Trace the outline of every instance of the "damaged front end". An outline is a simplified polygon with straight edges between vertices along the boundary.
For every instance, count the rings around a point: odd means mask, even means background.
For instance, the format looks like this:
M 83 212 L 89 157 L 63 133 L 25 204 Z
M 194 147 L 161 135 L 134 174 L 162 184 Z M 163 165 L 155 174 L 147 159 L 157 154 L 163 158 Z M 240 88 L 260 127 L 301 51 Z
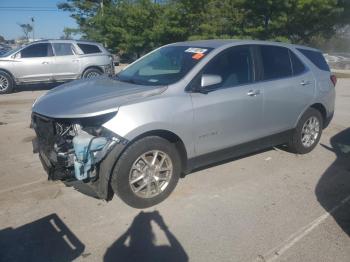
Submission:
M 49 118 L 33 113 L 31 126 L 35 131 L 37 136 L 33 141 L 33 152 L 38 153 L 43 166 L 47 173 L 49 180 L 73 181 L 78 180 L 90 185 L 96 192 L 99 198 L 108 199 L 108 188 L 109 178 L 111 171 L 112 161 L 116 161 L 117 157 L 127 143 L 128 142 L 101 125 L 116 115 L 116 113 L 111 113 L 100 116 L 94 117 L 75 119 L 59 119 Z M 114 151 L 112 156 L 108 157 L 111 151 Z

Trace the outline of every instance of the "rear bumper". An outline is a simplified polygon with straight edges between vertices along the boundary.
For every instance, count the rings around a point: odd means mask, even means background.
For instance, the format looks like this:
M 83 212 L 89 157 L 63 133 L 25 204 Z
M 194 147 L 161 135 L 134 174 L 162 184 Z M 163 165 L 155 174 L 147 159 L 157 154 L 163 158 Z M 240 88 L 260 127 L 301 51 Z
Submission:
M 115 75 L 115 71 L 114 64 L 112 63 L 108 65 L 102 67 L 105 74 L 109 76 L 113 76 Z

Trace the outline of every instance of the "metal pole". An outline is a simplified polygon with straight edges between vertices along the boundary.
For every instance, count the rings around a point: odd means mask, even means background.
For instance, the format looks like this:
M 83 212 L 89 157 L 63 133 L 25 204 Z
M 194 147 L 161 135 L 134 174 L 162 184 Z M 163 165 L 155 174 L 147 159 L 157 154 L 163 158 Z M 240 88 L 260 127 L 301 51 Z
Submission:
M 34 17 L 31 18 L 32 23 L 32 27 L 33 37 L 33 42 L 35 40 L 35 36 L 34 27 Z

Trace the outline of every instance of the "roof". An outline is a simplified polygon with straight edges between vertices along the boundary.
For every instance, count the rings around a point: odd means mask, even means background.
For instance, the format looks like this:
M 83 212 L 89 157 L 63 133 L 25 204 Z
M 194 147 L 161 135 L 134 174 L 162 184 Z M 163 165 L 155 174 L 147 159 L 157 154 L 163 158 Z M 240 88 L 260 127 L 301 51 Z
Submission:
M 30 44 L 33 43 L 48 42 L 52 42 L 69 43 L 86 43 L 95 44 L 102 45 L 99 43 L 94 41 L 84 40 L 79 40 L 63 39 L 44 39 L 36 41 L 30 43 Z
M 261 44 L 274 45 L 288 47 L 301 48 L 313 50 L 317 50 L 317 49 L 305 46 L 286 43 L 280 42 L 267 41 L 255 40 L 250 40 L 230 39 L 214 39 L 210 40 L 202 40 L 190 41 L 178 42 L 170 45 L 177 46 L 189 46 L 200 47 L 215 48 L 213 49 L 219 48 L 225 46 L 229 46 L 237 44 L 258 44 L 263 45 Z

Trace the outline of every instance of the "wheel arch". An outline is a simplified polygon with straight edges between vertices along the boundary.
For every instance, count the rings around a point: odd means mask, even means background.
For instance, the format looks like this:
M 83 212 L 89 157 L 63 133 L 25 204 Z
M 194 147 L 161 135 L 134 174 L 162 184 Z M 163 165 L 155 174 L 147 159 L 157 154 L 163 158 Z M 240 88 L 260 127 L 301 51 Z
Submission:
M 139 135 L 133 139 L 128 143 L 128 146 L 137 141 L 145 137 L 152 136 L 157 136 L 162 138 L 174 144 L 179 154 L 181 161 L 181 168 L 183 173 L 187 171 L 187 166 L 188 168 L 187 161 L 188 161 L 187 152 L 185 145 L 181 138 L 176 134 L 168 130 L 162 129 L 156 129 L 158 130 L 154 130 L 148 131 Z
M 115 147 L 100 164 L 99 171 L 99 179 L 91 184 L 90 184 L 97 194 L 99 198 L 104 199 L 108 201 L 112 199 L 114 195 L 114 192 L 111 186 L 111 180 L 115 166 L 119 160 L 121 155 L 124 153 L 127 148 L 137 141 L 143 138 L 150 136 L 157 136 L 165 139 L 172 143 L 174 143 L 181 159 L 182 177 L 187 174 L 188 170 L 187 168 L 188 166 L 187 152 L 183 142 L 179 136 L 174 133 L 170 131 L 161 129 L 153 130 L 141 134 L 129 141 L 127 141 L 125 145 Z
M 89 65 L 91 66 L 87 66 L 82 72 L 81 77 L 84 75 L 87 70 L 91 69 L 95 69 L 99 70 L 102 74 L 104 73 L 103 69 L 99 66 L 93 65 Z
M 327 112 L 326 108 L 322 103 L 316 102 L 305 108 L 299 116 L 294 126 L 295 127 L 297 126 L 301 118 L 305 113 L 308 109 L 312 108 L 320 112 L 320 113 L 322 117 L 323 124 L 323 128 L 324 130 L 327 126 L 329 122 L 327 116 Z
M 12 79 L 14 84 L 16 84 L 16 79 L 12 73 L 8 70 L 6 69 L 0 68 L 0 71 L 2 71 L 8 74 L 9 74 Z
M 317 110 L 321 113 L 322 117 L 323 124 L 323 128 L 327 127 L 326 126 L 327 120 L 327 111 L 324 105 L 320 103 L 314 103 L 314 104 L 309 107 L 312 108 L 313 108 Z

